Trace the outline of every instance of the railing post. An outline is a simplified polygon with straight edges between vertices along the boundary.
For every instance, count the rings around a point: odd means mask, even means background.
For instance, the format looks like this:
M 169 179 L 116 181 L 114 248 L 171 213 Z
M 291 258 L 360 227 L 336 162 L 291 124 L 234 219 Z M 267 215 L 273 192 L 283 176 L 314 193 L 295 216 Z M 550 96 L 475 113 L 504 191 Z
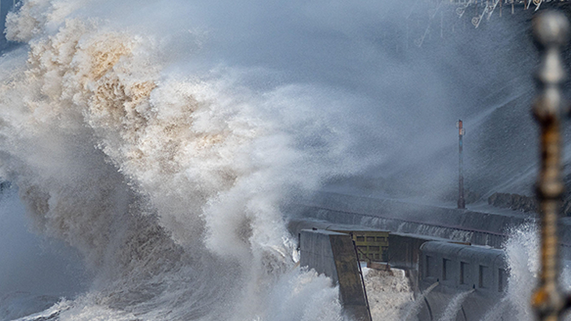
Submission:
M 562 47 L 567 43 L 569 24 L 568 20 L 561 12 L 548 11 L 533 18 L 533 30 L 534 40 L 541 53 L 541 62 L 535 77 L 540 91 L 536 100 L 533 105 L 533 113 L 541 128 L 540 146 L 541 156 L 540 172 L 536 188 L 536 193 L 540 204 L 539 209 L 541 220 L 541 259 L 539 284 L 532 297 L 532 305 L 540 321 L 556 321 L 566 307 L 566 301 L 559 287 L 559 279 L 558 234 L 557 227 L 563 191 L 563 185 L 561 177 L 561 135 L 560 131 L 563 99 L 560 86 L 566 77 L 561 56 Z

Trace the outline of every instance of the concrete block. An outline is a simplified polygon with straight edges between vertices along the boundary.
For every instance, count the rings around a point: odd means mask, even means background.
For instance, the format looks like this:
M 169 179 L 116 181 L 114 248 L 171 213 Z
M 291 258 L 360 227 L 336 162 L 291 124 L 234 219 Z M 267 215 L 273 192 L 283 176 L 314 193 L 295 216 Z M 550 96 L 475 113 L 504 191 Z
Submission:
M 349 234 L 320 230 L 302 230 L 300 233 L 300 265 L 308 267 L 331 278 L 335 284 L 339 286 L 340 300 L 344 308 L 346 313 L 356 321 L 371 321 L 368 305 L 365 297 L 364 286 L 361 281 L 361 277 L 359 271 L 358 261 L 351 237 Z

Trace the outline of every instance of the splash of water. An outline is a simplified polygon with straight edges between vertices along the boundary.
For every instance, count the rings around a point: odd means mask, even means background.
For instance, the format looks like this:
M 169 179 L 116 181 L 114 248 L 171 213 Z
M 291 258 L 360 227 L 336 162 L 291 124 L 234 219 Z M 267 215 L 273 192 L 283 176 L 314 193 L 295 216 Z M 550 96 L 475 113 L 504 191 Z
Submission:
M 407 311 L 407 307 L 414 301 L 414 296 L 411 285 L 403 270 L 397 269 L 389 269 L 391 271 L 375 270 L 364 268 L 364 279 L 372 317 L 373 320 L 401 320 L 401 316 Z
M 531 320 L 535 317 L 529 303 L 533 290 L 537 284 L 537 276 L 539 269 L 539 255 L 538 251 L 539 247 L 538 225 L 531 223 L 510 230 L 510 237 L 505 245 L 506 254 L 509 268 L 508 288 L 505 295 L 509 303 L 509 308 L 516 312 L 510 317 L 516 320 Z
M 535 319 L 535 315 L 530 306 L 530 300 L 533 291 L 536 287 L 538 283 L 539 259 L 539 229 L 536 223 L 526 223 L 524 225 L 512 228 L 509 232 L 510 236 L 504 245 L 509 273 L 507 288 L 502 299 L 483 316 L 482 321 L 517 320 L 527 320 L 531 321 Z M 570 289 L 568 281 L 571 270 L 568 266 L 563 265 L 561 273 L 562 289 Z M 570 319 L 567 315 L 566 320 Z
M 19 11 L 8 16 L 6 35 L 11 40 L 29 44 L 3 57 L 0 96 L 0 145 L 3 177 L 15 183 L 37 231 L 62 240 L 80 250 L 95 280 L 91 290 L 69 304 L 69 308 L 58 313 L 61 320 L 129 319 L 162 320 L 248 320 L 341 320 L 340 306 L 329 280 L 306 271 L 292 272 L 295 264 L 287 254 L 292 252 L 294 244 L 286 230 L 280 205 L 295 190 L 314 189 L 323 177 L 345 171 L 343 161 L 335 155 L 343 152 L 345 142 L 337 136 L 317 134 L 337 131 L 321 119 L 322 114 L 299 113 L 299 109 L 308 108 L 312 101 L 298 85 L 274 88 L 261 96 L 241 85 L 231 70 L 218 76 L 216 70 L 201 78 L 182 78 L 165 72 L 158 40 L 124 30 L 113 30 L 102 20 L 73 17 L 80 8 L 80 1 L 25 0 Z M 293 99 L 298 107 L 295 111 L 285 108 Z
M 439 319 L 439 321 L 451 321 L 455 320 L 457 315 L 460 310 L 462 304 L 470 294 L 474 292 L 476 290 L 471 290 L 461 293 L 457 294 L 449 303 L 446 308 L 442 315 Z
M 404 47 L 396 41 L 396 58 L 384 63 L 394 52 L 379 48 L 378 37 L 369 30 L 388 30 L 377 23 L 380 13 L 390 22 L 401 18 L 383 2 L 363 4 L 315 1 L 310 3 L 270 2 L 260 14 L 259 1 L 246 1 L 238 5 L 231 1 L 171 1 L 167 7 L 163 1 L 24 0 L 18 10 L 7 15 L 6 37 L 24 44 L 0 59 L 0 176 L 16 184 L 37 232 L 62 240 L 81 251 L 95 280 L 91 289 L 60 314 L 61 319 L 166 319 L 239 320 L 287 318 L 298 320 L 339 319 L 339 307 L 329 283 L 307 271 L 292 272 L 294 263 L 285 253 L 291 253 L 295 243 L 285 229 L 282 207 L 291 195 L 318 188 L 324 180 L 363 171 L 374 161 L 400 165 L 398 169 L 386 165 L 386 173 L 404 168 L 396 159 L 427 164 L 425 155 L 449 144 L 441 136 L 443 125 L 456 120 L 448 108 L 460 106 L 447 98 L 457 95 L 465 103 L 467 91 L 461 88 L 446 96 L 440 90 L 457 81 L 455 77 L 442 78 L 430 59 L 412 65 L 403 73 L 401 67 L 415 61 L 398 52 Z M 435 136 L 410 134 L 401 130 L 405 124 Z M 447 181 L 445 171 L 428 171 L 438 173 L 424 182 Z M 415 151 L 403 158 L 402 145 Z M 343 65 L 333 71 L 325 60 Z M 410 95 L 411 80 L 418 95 Z M 252 19 L 236 19 L 235 12 Z M 288 13 L 274 19 L 274 12 Z M 361 142 L 375 141 L 375 148 Z M 468 79 L 465 84 L 482 83 Z M 358 143 L 366 148 L 350 148 Z M 271 311 L 284 311 L 279 317 Z
M 504 297 L 482 317 L 481 321 L 497 321 L 504 320 L 504 315 L 507 309 L 509 309 L 509 299 L 506 297 Z
M 404 320 L 414 320 L 417 316 L 421 308 L 424 303 L 424 298 L 435 288 L 439 285 L 439 282 L 435 282 L 419 295 L 415 300 L 413 304 L 408 310 L 403 319 Z

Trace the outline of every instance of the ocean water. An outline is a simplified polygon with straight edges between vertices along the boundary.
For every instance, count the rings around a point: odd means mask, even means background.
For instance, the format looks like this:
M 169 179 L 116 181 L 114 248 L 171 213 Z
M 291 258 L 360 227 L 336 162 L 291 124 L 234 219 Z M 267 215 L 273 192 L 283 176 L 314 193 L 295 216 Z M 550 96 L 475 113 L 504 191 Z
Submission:
M 29 247 L 18 240 L 2 258 L 1 266 L 10 267 L 21 248 L 30 258 L 41 244 L 53 242 L 46 250 L 46 261 L 32 263 L 54 272 L 31 282 L 30 290 L 2 290 L 2 307 L 11 309 L 6 319 L 44 320 L 344 320 L 336 290 L 329 279 L 295 267 L 296 240 L 286 231 L 287 203 L 298 194 L 308 194 L 326 184 L 353 177 L 377 180 L 385 187 L 395 183 L 403 191 L 422 190 L 434 196 L 453 187 L 456 158 L 445 159 L 456 147 L 455 121 L 462 116 L 476 125 L 473 146 L 485 146 L 489 138 L 485 120 L 505 111 L 504 104 L 489 110 L 497 102 L 516 101 L 529 92 L 528 68 L 513 69 L 511 54 L 491 54 L 491 48 L 529 48 L 520 41 L 525 32 L 518 21 L 489 20 L 504 27 L 481 43 L 472 29 L 464 28 L 454 13 L 429 1 L 166 1 L 22 0 L 6 16 L 5 38 L 18 44 L 0 57 L 0 177 L 14 185 L 3 201 L 11 204 L 5 215 L 17 213 L 27 220 L 8 223 L 7 230 L 19 230 L 17 240 L 31 233 Z M 486 171 L 478 181 L 481 186 L 505 178 L 504 169 L 517 167 L 511 162 Z M 529 156 L 515 158 L 499 148 L 473 157 L 491 162 L 496 157 L 534 164 Z M 63 275 L 68 280 L 55 287 L 52 282 Z M 494 74 L 494 79 L 484 83 L 478 76 Z M 533 59 L 524 54 L 518 65 Z M 498 99 L 487 91 L 506 94 Z M 517 31 L 505 37 L 505 29 Z
M 4 55 L 0 64 L 2 71 L 2 177 L 15 185 L 33 231 L 49 238 L 60 240 L 80 253 L 84 268 L 91 279 L 86 290 L 70 300 L 65 299 L 36 317 L 66 320 L 342 320 L 336 290 L 325 277 L 294 269 L 293 250 L 295 245 L 286 231 L 279 201 L 295 188 L 314 188 L 322 175 L 340 170 L 334 152 L 322 151 L 328 145 L 343 151 L 343 143 L 330 143 L 325 136 L 311 146 L 299 146 L 312 131 L 328 130 L 327 120 L 306 113 L 302 115 L 278 107 L 286 97 L 295 98 L 301 110 L 310 98 L 297 95 L 305 89 L 293 85 L 277 88 L 260 95 L 234 80 L 233 70 L 212 71 L 200 76 L 182 76 L 166 67 L 172 47 L 163 48 L 161 34 L 136 33 L 99 17 L 88 17 L 80 13 L 90 8 L 97 12 L 101 2 L 23 1 L 17 12 L 7 15 L 7 39 L 27 43 Z M 327 170 L 307 161 L 310 156 L 331 164 Z M 202 37 L 184 29 L 191 46 Z M 161 6 L 165 3 L 132 3 L 143 6 Z

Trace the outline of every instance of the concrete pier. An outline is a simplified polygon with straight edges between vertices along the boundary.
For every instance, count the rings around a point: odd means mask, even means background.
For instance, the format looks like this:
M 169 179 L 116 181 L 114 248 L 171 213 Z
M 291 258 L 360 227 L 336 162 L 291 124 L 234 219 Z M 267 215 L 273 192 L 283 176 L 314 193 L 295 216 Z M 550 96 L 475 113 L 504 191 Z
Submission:
M 300 233 L 300 265 L 308 267 L 331 278 L 335 285 L 339 285 L 340 300 L 345 311 L 350 317 L 357 321 L 371 321 L 370 314 L 359 270 L 357 255 L 350 234 L 321 230 L 302 230 Z
M 512 228 L 519 226 L 527 222 L 536 221 L 536 214 L 532 212 L 525 213 L 506 209 L 496 209 L 489 207 L 467 210 L 401 201 L 402 200 L 374 198 L 328 192 L 317 192 L 309 199 L 301 201 L 291 209 L 291 213 L 296 213 L 298 218 L 319 220 L 337 224 L 351 225 L 389 231 L 393 233 L 404 233 L 431 236 L 458 242 L 468 242 L 472 244 L 483 245 L 499 248 L 507 239 Z M 571 259 L 571 217 L 560 218 L 560 250 L 564 259 Z

